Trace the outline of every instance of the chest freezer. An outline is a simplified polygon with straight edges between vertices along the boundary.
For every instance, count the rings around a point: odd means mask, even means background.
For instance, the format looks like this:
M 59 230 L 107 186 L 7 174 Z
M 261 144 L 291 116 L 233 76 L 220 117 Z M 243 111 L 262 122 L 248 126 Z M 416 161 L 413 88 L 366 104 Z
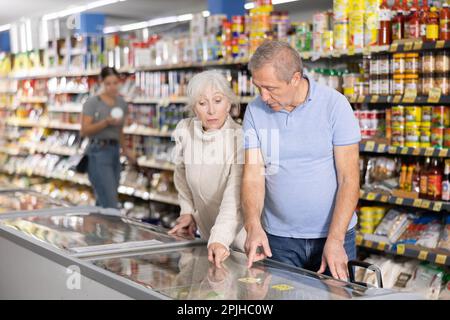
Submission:
M 65 208 L 70 207 L 70 204 L 64 201 L 55 199 L 31 190 L 23 189 L 2 189 L 0 192 L 0 217 L 5 214 L 10 213 L 17 212 L 21 212 L 33 210 L 40 210 L 56 208 Z
M 74 208 L 48 210 L 44 213 L 35 214 L 29 211 L 26 215 L 8 217 L 7 219 L 0 219 L 0 227 L 18 232 L 22 235 L 39 241 L 77 257 L 87 256 L 101 252 L 116 252 L 131 251 L 165 244 L 180 245 L 191 243 L 203 243 L 203 240 L 192 240 L 170 235 L 162 228 L 122 216 L 118 214 L 105 214 L 101 208 Z
M 201 246 L 187 248 L 180 248 L 164 250 L 153 250 L 145 253 L 107 256 L 92 258 L 87 260 L 95 266 L 110 272 L 123 279 L 127 283 L 137 284 L 156 295 L 161 295 L 169 299 L 196 300 L 214 299 L 237 300 L 313 300 L 384 299 L 422 299 L 422 297 L 411 293 L 401 293 L 390 290 L 372 287 L 368 288 L 357 284 L 335 280 L 329 277 L 269 260 L 255 263 L 253 267 L 248 270 L 246 255 L 233 251 L 220 270 L 208 261 L 207 247 Z

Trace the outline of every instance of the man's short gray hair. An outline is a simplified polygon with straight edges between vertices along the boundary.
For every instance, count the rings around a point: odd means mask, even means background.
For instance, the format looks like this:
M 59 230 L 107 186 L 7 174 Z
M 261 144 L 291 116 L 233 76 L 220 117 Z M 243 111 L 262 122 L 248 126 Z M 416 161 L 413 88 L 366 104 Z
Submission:
M 197 74 L 189 81 L 187 89 L 188 104 L 192 109 L 199 99 L 201 95 L 205 94 L 205 91 L 209 89 L 214 89 L 221 93 L 227 98 L 231 105 L 239 108 L 239 99 L 233 91 L 230 86 L 230 84 L 222 73 L 217 70 L 209 70 Z
M 248 65 L 249 70 L 253 73 L 255 71 L 268 64 L 270 64 L 274 67 L 276 75 L 279 80 L 290 81 L 295 73 L 298 72 L 303 76 L 303 64 L 299 53 L 286 42 L 280 41 L 266 41 L 260 46 L 259 46 L 251 58 Z

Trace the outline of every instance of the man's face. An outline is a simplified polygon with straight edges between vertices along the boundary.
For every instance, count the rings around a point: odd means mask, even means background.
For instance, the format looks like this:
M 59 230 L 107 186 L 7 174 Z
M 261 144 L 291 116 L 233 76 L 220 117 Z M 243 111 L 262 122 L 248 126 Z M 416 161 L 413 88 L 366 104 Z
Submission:
M 278 79 L 275 73 L 275 68 L 270 64 L 266 64 L 259 69 L 254 71 L 252 74 L 253 79 L 253 83 L 258 89 L 263 101 L 275 111 L 279 111 L 286 107 L 290 106 L 294 100 L 297 89 L 298 78 L 300 78 L 299 74 L 294 75 L 293 79 L 288 82 Z

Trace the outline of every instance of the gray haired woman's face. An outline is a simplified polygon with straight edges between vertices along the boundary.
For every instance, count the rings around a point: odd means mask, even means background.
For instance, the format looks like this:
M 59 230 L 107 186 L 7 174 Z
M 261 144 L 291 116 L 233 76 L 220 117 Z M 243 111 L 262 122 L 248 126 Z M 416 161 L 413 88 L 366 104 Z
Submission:
M 231 104 L 223 93 L 215 90 L 211 90 L 210 88 L 206 88 L 206 90 L 198 97 L 196 102 L 194 106 L 194 111 L 196 115 L 202 123 L 203 127 L 206 131 L 220 129 L 224 124 L 229 114 L 231 108 Z

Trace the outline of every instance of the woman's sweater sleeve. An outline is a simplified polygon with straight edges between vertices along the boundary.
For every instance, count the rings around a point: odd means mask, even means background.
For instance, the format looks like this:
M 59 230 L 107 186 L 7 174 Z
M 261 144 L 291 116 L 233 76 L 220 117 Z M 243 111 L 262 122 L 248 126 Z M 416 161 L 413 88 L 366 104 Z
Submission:
M 236 156 L 229 173 L 219 212 L 209 238 L 208 245 L 215 242 L 223 244 L 227 248 L 232 244 L 243 225 L 243 218 L 241 213 L 240 196 L 241 186 L 243 167 L 243 163 L 242 159 L 243 155 L 243 149 L 241 139 L 238 139 Z
M 174 138 L 176 143 L 175 148 L 175 152 L 173 161 L 175 164 L 174 179 L 174 183 L 178 193 L 179 204 L 181 208 L 180 215 L 185 214 L 193 214 L 195 209 L 192 194 L 186 178 L 186 170 L 183 155 L 184 152 L 183 147 L 183 139 L 189 139 L 187 120 L 183 120 L 178 124 L 174 134 Z

